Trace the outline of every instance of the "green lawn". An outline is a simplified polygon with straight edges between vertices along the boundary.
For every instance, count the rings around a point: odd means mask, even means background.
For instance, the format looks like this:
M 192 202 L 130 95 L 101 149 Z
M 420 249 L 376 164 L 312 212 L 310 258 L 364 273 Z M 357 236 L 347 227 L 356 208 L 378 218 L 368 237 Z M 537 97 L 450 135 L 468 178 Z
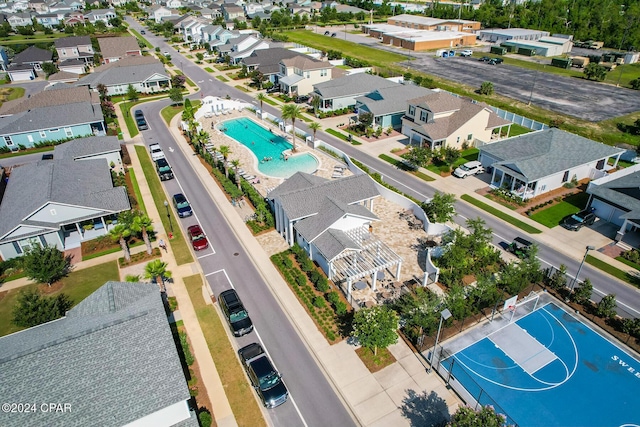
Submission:
M 546 209 L 538 210 L 529 217 L 542 225 L 552 228 L 560 224 L 561 220 L 566 216 L 576 213 L 583 209 L 587 203 L 590 196 L 584 192 L 580 192 L 562 199 L 563 201 Z
M 244 92 L 247 93 L 251 92 L 251 90 L 244 86 L 240 85 L 235 85 L 234 87 L 239 90 Z
M 524 134 L 532 132 L 532 130 L 519 125 L 515 123 L 511 125 L 509 133 L 509 137 L 513 137 Z
M 164 228 L 168 233 L 173 227 L 173 239 L 168 240 L 171 246 L 178 265 L 193 262 L 191 252 L 184 238 L 178 221 L 171 205 L 169 197 L 165 193 L 162 187 L 160 179 L 157 175 L 145 146 L 135 146 L 136 152 L 138 156 L 147 182 L 154 200 L 157 209 L 160 214 Z M 164 201 L 169 201 L 169 218 L 167 215 L 167 209 L 164 205 Z
M 214 76 L 217 78 L 217 79 L 223 82 L 227 82 L 230 80 L 225 77 L 221 75 Z
M 133 168 L 128 168 L 128 170 L 133 187 L 136 198 L 138 202 L 138 206 L 140 211 L 144 212 L 146 215 L 147 211 L 147 210 L 142 197 L 137 179 Z
M 204 70 L 210 73 L 212 73 L 215 71 L 210 67 L 205 67 Z
M 586 262 L 591 265 L 617 278 L 638 288 L 640 288 L 640 278 L 634 276 L 624 271 L 612 266 L 601 260 L 590 255 L 587 255 Z
M 62 280 L 63 285 L 61 289 L 48 295 L 54 296 L 61 292 L 69 296 L 75 305 L 84 299 L 107 281 L 115 281 L 119 280 L 119 275 L 116 261 L 112 261 L 85 269 L 71 272 L 68 276 Z M 32 289 L 42 285 L 32 284 L 17 289 L 13 289 L 6 292 L 3 298 L 0 298 L 0 337 L 23 329 L 11 324 L 12 312 L 17 297 L 21 289 Z
M 461 199 L 501 219 L 506 222 L 519 228 L 528 233 L 532 234 L 536 234 L 541 233 L 541 231 L 518 219 L 513 217 L 513 216 L 503 212 L 466 194 L 461 195 Z
M 184 106 L 182 105 L 170 105 L 161 110 L 161 116 L 164 120 L 168 127 L 172 119 L 178 114 L 182 113 Z M 201 100 L 192 100 L 191 103 L 194 109 L 197 110 L 201 104 Z
M 183 279 L 208 347 L 223 385 L 233 413 L 239 426 L 261 427 L 266 425 L 262 412 L 254 397 L 253 390 L 246 379 L 234 350 L 231 345 L 227 334 L 225 330 L 226 326 L 221 321 L 214 307 L 205 303 L 202 292 L 203 283 L 200 275 L 193 275 Z
M 263 100 L 263 101 L 268 104 L 274 106 L 280 105 L 275 101 L 273 100 L 268 97 Z
M 425 181 L 434 181 L 435 179 L 425 174 L 418 171 L 413 171 L 403 162 L 385 154 L 380 154 L 382 155 L 377 156 L 382 160 L 393 165 L 398 168 L 407 172 Z

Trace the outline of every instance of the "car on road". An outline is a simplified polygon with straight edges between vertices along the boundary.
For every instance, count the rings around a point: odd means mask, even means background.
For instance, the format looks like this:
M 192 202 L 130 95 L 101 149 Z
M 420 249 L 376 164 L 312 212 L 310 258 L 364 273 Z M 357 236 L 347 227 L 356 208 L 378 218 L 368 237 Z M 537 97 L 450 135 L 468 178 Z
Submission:
M 134 111 L 134 118 L 137 120 L 146 118 L 144 116 L 144 115 L 143 111 L 139 109 L 138 109 Z
M 515 255 L 519 258 L 525 258 L 528 254 L 530 250 L 533 245 L 533 243 L 521 237 L 517 237 L 507 246 L 506 250 L 511 253 Z
M 470 57 L 472 55 L 473 51 L 469 49 L 466 49 L 459 52 L 459 55 L 463 57 Z
M 54 159 L 54 155 L 51 153 L 46 153 L 42 155 L 41 160 L 52 160 Z
M 324 35 L 327 36 L 331 35 L 330 34 L 330 31 L 325 31 Z
M 566 217 L 562 220 L 561 224 L 564 228 L 572 231 L 576 231 L 580 230 L 584 226 L 588 226 L 593 225 L 596 219 L 596 216 L 593 208 L 588 208 L 577 213 Z
M 479 61 L 483 62 L 487 62 L 491 60 L 491 58 L 487 56 L 482 56 L 484 57 L 479 58 Z
M 235 337 L 239 337 L 250 333 L 253 329 L 253 325 L 248 313 L 238 295 L 234 289 L 230 289 L 220 293 L 218 300 L 225 317 Z
M 201 228 L 199 224 L 196 224 L 188 227 L 188 233 L 192 246 L 195 251 L 203 250 L 209 247 L 208 240 Z
M 156 170 L 162 182 L 163 181 L 174 179 L 174 175 L 172 170 L 165 157 L 161 157 L 163 158 L 158 158 L 155 162 Z
M 146 33 L 146 31 L 145 30 L 141 30 L 140 33 L 141 35 L 145 35 Z
M 488 64 L 493 65 L 495 65 L 503 63 L 505 61 L 501 58 L 491 58 L 488 62 Z
M 336 37 L 337 35 L 337 33 L 335 32 L 331 34 L 331 37 Z
M 148 130 L 148 125 L 145 119 L 143 118 L 139 118 L 141 119 L 136 119 L 136 124 L 138 128 L 140 131 L 147 130 Z
M 259 343 L 253 343 L 238 350 L 239 355 L 246 372 L 254 388 L 263 402 L 264 406 L 271 409 L 276 407 L 286 402 L 288 398 L 289 393 L 285 385 L 282 380 L 281 374 L 277 371 L 262 348 Z
M 484 168 L 481 163 L 482 162 L 476 161 L 471 161 L 465 163 L 454 170 L 453 175 L 459 178 L 466 178 L 467 176 L 480 174 L 484 172 Z
M 149 145 L 149 149 L 150 155 L 152 160 L 155 161 L 162 158 L 165 158 L 165 155 L 159 144 L 155 143 L 156 144 L 151 144 Z
M 184 195 L 180 193 L 173 195 L 172 199 L 174 207 L 177 212 L 179 217 L 182 218 L 187 217 L 193 215 L 192 209 L 188 201 Z

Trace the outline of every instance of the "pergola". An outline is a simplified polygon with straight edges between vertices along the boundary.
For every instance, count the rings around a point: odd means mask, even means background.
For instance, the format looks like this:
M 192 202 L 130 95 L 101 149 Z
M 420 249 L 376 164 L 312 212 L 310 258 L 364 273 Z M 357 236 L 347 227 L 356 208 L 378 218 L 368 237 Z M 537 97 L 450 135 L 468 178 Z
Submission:
M 330 267 L 331 274 L 330 278 L 335 282 L 339 282 L 344 281 L 347 286 L 347 293 L 350 298 L 351 290 L 353 282 L 365 277 L 371 276 L 372 282 L 372 291 L 376 290 L 377 273 L 391 267 L 396 266 L 395 278 L 399 281 L 402 262 L 402 258 L 398 255 L 387 245 L 364 227 L 357 228 L 345 231 L 348 237 L 360 245 L 360 249 L 354 249 L 345 251 L 332 260 Z

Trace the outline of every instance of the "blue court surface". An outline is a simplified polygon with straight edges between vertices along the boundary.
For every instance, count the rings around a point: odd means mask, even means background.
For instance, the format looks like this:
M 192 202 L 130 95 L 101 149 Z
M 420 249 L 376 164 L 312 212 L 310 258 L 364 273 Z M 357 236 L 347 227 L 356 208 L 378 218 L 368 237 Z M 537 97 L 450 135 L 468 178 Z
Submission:
M 509 423 L 514 423 L 521 427 L 541 426 L 578 427 L 640 427 L 640 363 L 638 359 L 607 340 L 582 322 L 554 304 L 547 304 L 515 322 L 509 324 L 441 362 L 443 367 L 451 371 L 452 377 L 483 405 L 495 405 L 498 412 L 505 412 Z

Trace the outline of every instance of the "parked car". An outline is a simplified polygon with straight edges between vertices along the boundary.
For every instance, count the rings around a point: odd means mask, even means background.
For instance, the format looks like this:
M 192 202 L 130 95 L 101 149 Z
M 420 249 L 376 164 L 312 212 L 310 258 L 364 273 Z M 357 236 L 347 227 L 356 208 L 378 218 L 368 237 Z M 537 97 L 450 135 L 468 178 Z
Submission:
M 301 103 L 305 103 L 311 98 L 307 95 L 303 95 L 301 96 L 297 96 L 294 101 L 294 102 L 299 104 Z
M 145 30 L 141 30 L 140 33 L 141 35 L 145 35 L 146 33 L 146 31 Z
M 331 37 L 336 37 L 337 35 L 337 33 L 335 32 L 331 34 Z
M 180 218 L 187 217 L 193 215 L 192 209 L 188 201 L 184 195 L 179 192 L 172 197 L 174 207 L 176 210 Z
M 165 158 L 160 158 L 155 161 L 156 169 L 158 175 L 162 181 L 173 179 L 174 177 L 172 170 L 170 166 Z
M 512 253 L 519 258 L 523 258 L 527 256 L 530 250 L 533 245 L 533 243 L 521 237 L 516 237 L 507 247 L 507 251 Z
M 463 57 L 470 57 L 472 55 L 473 51 L 469 49 L 466 49 L 459 52 L 459 55 Z
M 147 130 L 148 130 L 148 125 L 145 119 L 143 118 L 139 118 L 141 119 L 136 119 L 136 123 L 138 128 L 140 131 Z
M 154 144 L 149 145 L 149 149 L 150 155 L 153 161 L 155 161 L 161 158 L 165 158 L 165 157 L 164 153 L 159 144 L 156 143 Z
M 454 170 L 453 175 L 459 178 L 465 178 L 471 175 L 476 175 L 484 172 L 484 168 L 481 163 L 482 162 L 476 161 L 471 161 L 465 163 Z
M 52 160 L 54 159 L 54 155 L 51 153 L 46 153 L 42 155 L 41 160 Z
M 195 251 L 199 251 L 208 248 L 209 245 L 208 240 L 201 228 L 199 224 L 196 224 L 188 227 L 188 233 L 192 246 Z
M 588 226 L 593 225 L 596 219 L 596 216 L 594 212 L 595 208 L 588 208 L 577 213 L 566 217 L 562 220 L 561 225 L 565 228 L 572 231 L 577 231 L 584 226 Z
M 278 85 L 274 85 L 266 90 L 266 93 L 271 94 L 271 93 L 275 93 L 280 91 L 280 86 Z
M 246 372 L 252 384 L 266 408 L 274 408 L 286 402 L 288 398 L 288 391 L 282 380 L 280 373 L 275 368 L 261 346 L 257 343 L 253 343 L 238 350 L 239 355 Z
M 144 116 L 144 115 L 143 111 L 139 109 L 138 109 L 134 111 L 134 118 L 137 120 L 146 118 Z
M 326 36 L 330 35 L 330 31 L 325 31 L 324 35 Z
M 479 57 L 479 61 L 486 62 L 490 61 L 491 59 L 490 57 L 484 56 L 480 58 Z
M 488 61 L 488 64 L 493 65 L 495 65 L 503 63 L 505 61 L 501 58 L 493 58 Z
M 218 298 L 221 309 L 234 335 L 235 336 L 239 337 L 249 333 L 253 330 L 253 324 L 237 293 L 234 289 L 229 289 L 221 293 Z

